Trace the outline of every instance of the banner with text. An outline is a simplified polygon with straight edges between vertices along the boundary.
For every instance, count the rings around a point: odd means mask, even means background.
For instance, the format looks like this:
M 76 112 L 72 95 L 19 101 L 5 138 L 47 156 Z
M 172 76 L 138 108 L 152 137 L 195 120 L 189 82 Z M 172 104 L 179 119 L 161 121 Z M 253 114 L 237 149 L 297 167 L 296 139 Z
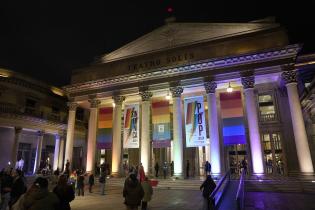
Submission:
M 134 104 L 132 105 L 126 105 L 124 111 L 124 123 L 123 148 L 139 148 L 139 104 Z
M 186 141 L 186 147 L 194 147 L 205 146 L 207 137 L 206 136 L 205 112 L 204 109 L 204 100 L 203 96 L 195 96 L 197 97 L 187 98 L 184 101 L 185 119 Z
M 112 145 L 112 136 L 113 132 L 112 128 L 113 112 L 113 108 L 111 107 L 102 107 L 104 108 L 99 108 L 98 130 L 97 133 L 97 148 L 100 149 L 111 149 Z
M 169 101 L 167 100 L 160 99 L 156 99 L 152 101 L 152 115 L 153 141 L 153 147 L 156 148 L 170 147 L 171 134 L 170 131 L 171 120 L 170 115 Z
M 242 102 L 241 93 L 240 91 L 235 91 L 231 93 L 229 93 L 225 92 L 220 94 L 221 115 L 223 127 L 223 137 L 224 145 L 242 144 L 246 144 L 246 139 L 244 121 L 243 106 Z

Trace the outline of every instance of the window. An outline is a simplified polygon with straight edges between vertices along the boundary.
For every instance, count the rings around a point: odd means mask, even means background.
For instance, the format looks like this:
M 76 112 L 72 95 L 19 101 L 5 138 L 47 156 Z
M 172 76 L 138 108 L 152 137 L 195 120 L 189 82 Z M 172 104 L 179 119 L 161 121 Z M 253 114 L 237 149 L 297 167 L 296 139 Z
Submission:
M 35 100 L 27 98 L 26 101 L 26 107 L 31 108 L 35 108 L 36 107 L 36 103 L 37 103 Z
M 275 115 L 276 113 L 274 104 L 272 95 L 268 94 L 263 94 L 265 95 L 259 95 L 259 110 L 262 122 L 263 121 L 271 121 L 275 120 Z
M 54 107 L 53 105 L 52 109 L 52 113 L 55 114 L 59 114 L 60 110 L 58 107 Z
M 76 115 L 76 119 L 82 121 L 84 120 L 84 110 L 81 108 L 77 108 Z

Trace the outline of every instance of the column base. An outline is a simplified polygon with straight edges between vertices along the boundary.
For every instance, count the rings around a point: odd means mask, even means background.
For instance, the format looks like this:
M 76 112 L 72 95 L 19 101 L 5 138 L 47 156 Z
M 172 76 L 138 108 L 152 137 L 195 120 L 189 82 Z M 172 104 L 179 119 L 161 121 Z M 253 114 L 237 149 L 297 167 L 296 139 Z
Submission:
M 171 177 L 174 179 L 185 179 L 185 175 L 184 177 L 183 173 L 173 173 L 175 174 Z

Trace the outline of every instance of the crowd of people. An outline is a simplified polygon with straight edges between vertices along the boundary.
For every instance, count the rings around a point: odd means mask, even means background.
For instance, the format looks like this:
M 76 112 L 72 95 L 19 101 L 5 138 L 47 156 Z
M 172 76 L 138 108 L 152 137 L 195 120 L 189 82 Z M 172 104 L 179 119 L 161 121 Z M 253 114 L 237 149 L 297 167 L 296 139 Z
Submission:
M 70 203 L 75 197 L 73 187 L 68 183 L 68 179 L 66 175 L 60 175 L 57 182 L 52 191 L 48 189 L 49 183 L 49 179 L 42 177 L 37 177 L 33 183 L 28 188 L 27 185 L 26 178 L 25 178 L 22 170 L 16 169 L 11 168 L 6 170 L 4 168 L 0 173 L 0 183 L 1 195 L 0 210 L 7 210 L 8 208 L 11 210 L 25 210 L 23 209 L 32 210 L 70 210 Z

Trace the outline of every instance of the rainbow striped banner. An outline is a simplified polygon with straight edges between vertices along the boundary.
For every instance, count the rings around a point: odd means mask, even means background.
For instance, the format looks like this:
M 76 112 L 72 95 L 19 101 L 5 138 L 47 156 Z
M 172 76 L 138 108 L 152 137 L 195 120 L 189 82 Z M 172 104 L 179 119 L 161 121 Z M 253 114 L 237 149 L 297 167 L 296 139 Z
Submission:
M 170 126 L 171 121 L 170 114 L 169 100 L 156 99 L 152 101 L 152 117 L 153 139 L 153 147 L 156 148 L 170 147 L 170 141 L 171 139 Z
M 102 108 L 99 108 L 98 130 L 97 133 L 97 148 L 100 149 L 111 149 L 112 145 L 112 128 L 113 112 L 113 108 L 111 107 L 106 107 Z
M 234 91 L 236 92 L 228 93 L 220 93 L 221 115 L 221 116 L 223 123 L 223 140 L 225 145 L 244 144 L 246 144 L 246 139 L 244 121 L 244 117 L 242 100 L 240 91 Z
M 207 138 L 206 135 L 205 113 L 204 108 L 204 100 L 203 96 L 195 96 L 197 97 L 187 98 L 184 101 L 185 119 L 186 141 L 186 147 L 194 147 L 205 146 Z
M 139 148 L 139 104 L 134 104 L 132 105 L 127 105 L 125 106 L 124 115 L 124 133 L 123 144 L 123 148 Z

